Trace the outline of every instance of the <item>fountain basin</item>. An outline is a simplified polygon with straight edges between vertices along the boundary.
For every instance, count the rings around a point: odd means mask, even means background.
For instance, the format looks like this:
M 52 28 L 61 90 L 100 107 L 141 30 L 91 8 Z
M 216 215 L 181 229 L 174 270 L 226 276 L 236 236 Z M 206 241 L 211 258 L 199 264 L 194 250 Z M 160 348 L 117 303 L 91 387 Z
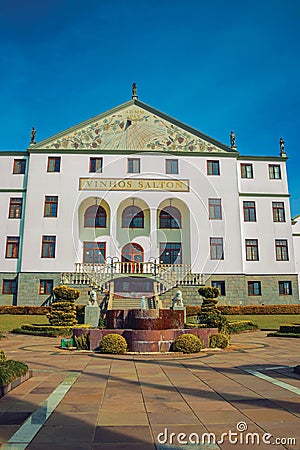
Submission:
M 124 337 L 128 344 L 128 350 L 134 352 L 166 352 L 170 351 L 173 343 L 176 338 L 182 334 L 192 334 L 198 336 L 203 343 L 203 347 L 209 347 L 209 336 L 218 332 L 217 328 L 178 329 L 152 330 L 115 329 L 96 329 L 76 328 L 72 331 L 77 338 L 83 334 L 90 333 L 90 350 L 95 351 L 99 350 L 99 342 L 106 334 L 118 334 Z
M 144 330 L 155 330 L 178 329 L 184 328 L 184 312 L 180 310 L 160 309 L 161 310 L 151 309 L 147 310 L 135 309 L 130 310 L 108 310 L 106 316 L 106 326 L 110 329 L 121 329 Z

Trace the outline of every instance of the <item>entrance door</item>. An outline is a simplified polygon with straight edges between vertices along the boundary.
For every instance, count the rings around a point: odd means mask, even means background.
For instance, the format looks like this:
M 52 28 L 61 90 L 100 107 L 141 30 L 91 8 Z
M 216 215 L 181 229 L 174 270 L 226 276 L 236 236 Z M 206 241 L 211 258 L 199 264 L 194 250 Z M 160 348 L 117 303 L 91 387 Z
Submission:
M 122 263 L 123 273 L 142 273 L 143 253 L 143 248 L 138 244 L 134 243 L 130 243 L 130 244 L 125 245 L 122 250 Z

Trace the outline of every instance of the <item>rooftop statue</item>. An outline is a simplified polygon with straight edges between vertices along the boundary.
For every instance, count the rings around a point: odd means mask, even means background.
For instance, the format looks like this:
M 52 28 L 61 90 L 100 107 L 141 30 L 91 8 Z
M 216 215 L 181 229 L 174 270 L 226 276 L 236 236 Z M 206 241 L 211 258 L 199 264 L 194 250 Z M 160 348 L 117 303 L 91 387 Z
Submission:
M 235 133 L 232 131 L 231 130 L 230 137 L 231 148 L 235 148 L 236 147 L 235 142 Z
M 31 139 L 30 144 L 36 144 L 35 138 L 36 136 L 36 130 L 33 126 L 31 132 Z
M 137 84 L 134 82 L 132 85 L 132 98 L 137 98 Z

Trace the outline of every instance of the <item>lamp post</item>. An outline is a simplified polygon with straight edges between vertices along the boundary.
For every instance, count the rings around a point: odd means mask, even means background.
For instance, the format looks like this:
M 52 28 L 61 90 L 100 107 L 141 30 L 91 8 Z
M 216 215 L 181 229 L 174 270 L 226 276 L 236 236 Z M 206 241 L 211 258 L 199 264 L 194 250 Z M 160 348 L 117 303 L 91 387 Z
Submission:
M 148 261 L 151 263 L 152 263 L 154 275 L 156 278 L 157 274 L 157 267 L 156 258 L 154 257 L 150 257 Z
M 120 261 L 119 260 L 118 257 L 114 257 L 108 256 L 105 261 L 106 263 L 106 264 L 110 265 L 111 277 L 113 277 L 115 267 L 115 263 Z

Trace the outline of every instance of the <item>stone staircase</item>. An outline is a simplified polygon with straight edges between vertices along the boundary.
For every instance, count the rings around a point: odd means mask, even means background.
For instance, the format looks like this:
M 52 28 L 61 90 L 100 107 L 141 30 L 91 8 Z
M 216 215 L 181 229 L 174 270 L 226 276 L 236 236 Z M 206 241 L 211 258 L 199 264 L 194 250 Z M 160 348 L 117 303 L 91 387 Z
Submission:
M 133 298 L 121 297 L 117 296 L 117 297 L 114 296 L 112 300 L 111 307 L 110 309 L 117 310 L 141 309 L 141 299 L 139 298 Z M 150 299 L 146 299 L 147 309 L 155 309 L 155 303 L 152 298 L 148 298 Z

